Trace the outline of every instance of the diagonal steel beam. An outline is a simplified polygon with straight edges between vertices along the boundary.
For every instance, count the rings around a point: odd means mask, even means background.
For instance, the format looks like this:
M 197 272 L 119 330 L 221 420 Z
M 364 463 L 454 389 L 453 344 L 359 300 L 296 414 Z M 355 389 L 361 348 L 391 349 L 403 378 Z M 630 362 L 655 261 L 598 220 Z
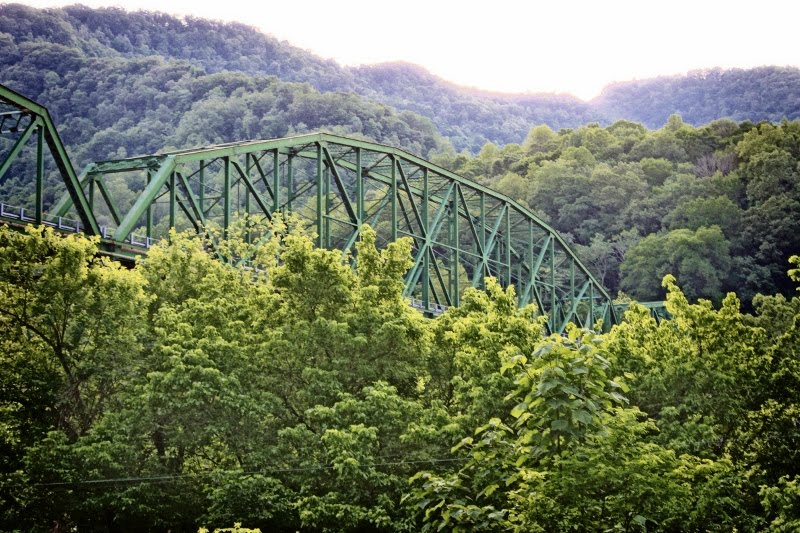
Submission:
M 175 157 L 167 157 L 162 164 L 158 171 L 153 175 L 152 179 L 139 196 L 134 204 L 120 223 L 113 236 L 114 240 L 120 243 L 125 241 L 139 221 L 141 217 L 145 215 L 148 208 L 153 202 L 162 188 L 166 185 L 170 175 L 174 170 L 176 166 Z
M 37 117 L 28 125 L 21 136 L 17 140 L 3 162 L 0 166 L 0 180 L 14 161 L 35 130 L 42 125 L 42 121 Z

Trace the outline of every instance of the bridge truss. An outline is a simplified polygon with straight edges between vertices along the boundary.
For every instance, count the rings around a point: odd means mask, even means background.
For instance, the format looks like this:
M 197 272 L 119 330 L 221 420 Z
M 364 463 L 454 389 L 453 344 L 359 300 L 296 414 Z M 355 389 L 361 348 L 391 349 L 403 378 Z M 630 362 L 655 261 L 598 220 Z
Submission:
M 0 181 L 33 133 L 38 136 L 37 167 L 32 214 L 3 205 L 0 217 L 9 222 L 41 223 L 100 236 L 104 252 L 121 257 L 143 253 L 155 240 L 165 237 L 169 228 L 192 228 L 200 232 L 212 222 L 226 230 L 240 215 L 270 219 L 277 212 L 293 212 L 314 231 L 319 246 L 351 253 L 364 223 L 376 229 L 380 246 L 406 236 L 413 242 L 413 265 L 406 276 L 405 297 L 426 313 L 437 314 L 449 306 L 457 306 L 465 289 L 483 286 L 486 276 L 496 277 L 503 286 L 515 285 L 519 306 L 534 304 L 552 332 L 563 332 L 569 321 L 589 328 L 601 319 L 606 329 L 618 321 L 610 296 L 553 229 L 523 206 L 505 196 L 399 149 L 370 142 L 322 133 L 270 140 L 242 142 L 90 164 L 76 177 L 46 109 L 2 87 L 0 102 L 20 119 L 19 134 L 0 165 Z M 67 190 L 61 199 L 45 206 L 42 184 L 42 153 L 45 143 L 49 147 Z

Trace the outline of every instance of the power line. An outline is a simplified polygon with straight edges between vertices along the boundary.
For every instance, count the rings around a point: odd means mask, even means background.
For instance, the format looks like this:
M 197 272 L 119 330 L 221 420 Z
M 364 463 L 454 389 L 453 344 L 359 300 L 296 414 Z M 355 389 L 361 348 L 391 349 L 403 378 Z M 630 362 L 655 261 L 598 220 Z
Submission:
M 203 473 L 192 473 L 150 476 L 108 478 L 88 480 L 50 482 L 31 484 L 35 487 L 67 487 L 87 485 L 95 485 L 117 483 L 155 483 L 176 481 L 182 479 L 206 475 L 217 474 L 236 476 L 246 476 L 262 474 L 275 474 L 327 470 L 335 469 L 336 465 L 323 465 L 319 464 L 314 466 L 278 468 L 247 471 L 211 471 Z M 467 460 L 466 458 L 431 458 L 431 459 L 407 461 L 396 461 L 359 464 L 358 468 L 371 467 L 400 466 L 405 465 L 447 463 L 461 462 Z

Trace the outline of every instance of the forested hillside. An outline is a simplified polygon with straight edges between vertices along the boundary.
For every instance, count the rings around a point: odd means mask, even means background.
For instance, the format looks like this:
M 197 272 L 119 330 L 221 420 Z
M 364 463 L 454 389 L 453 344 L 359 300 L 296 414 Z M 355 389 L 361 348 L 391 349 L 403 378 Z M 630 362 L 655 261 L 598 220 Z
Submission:
M 460 156 L 442 163 L 527 205 L 573 241 L 577 252 L 613 294 L 620 290 L 641 301 L 661 299 L 664 295 L 658 282 L 668 272 L 677 276 L 689 298 L 706 297 L 718 303 L 727 291 L 735 290 L 747 304 L 756 293 L 791 293 L 782 271 L 789 257 L 800 249 L 800 122 L 751 124 L 720 119 L 698 129 L 684 123 L 674 114 L 663 129 L 651 131 L 638 124 L 620 120 L 605 128 L 595 124 L 556 133 L 546 126 L 533 127 L 523 144 L 486 145 L 474 159 Z
M 6 35 L 0 33 L 5 53 L 0 58 L 0 71 L 4 84 L 48 106 L 58 123 L 60 131 L 78 167 L 97 159 L 152 153 L 167 148 L 185 148 L 246 139 L 279 137 L 308 131 L 325 130 L 348 135 L 363 136 L 425 155 L 450 146 L 427 118 L 405 111 L 398 111 L 351 93 L 321 93 L 306 84 L 285 82 L 274 77 L 253 76 L 237 72 L 208 73 L 186 61 L 153 56 L 130 59 L 112 56 L 94 56 L 74 47 L 40 41 L 16 43 Z
M 340 252 L 320 249 L 290 222 L 266 228 L 272 238 L 259 246 L 246 243 L 243 231 L 216 243 L 230 260 L 247 253 L 258 269 L 243 270 L 218 260 L 199 238 L 176 235 L 153 248 L 132 270 L 96 256 L 96 241 L 32 228 L 25 234 L 0 226 L 0 527 L 5 531 L 169 531 L 185 533 L 237 523 L 264 531 L 617 531 L 797 531 L 800 526 L 800 429 L 800 371 L 798 364 L 800 297 L 760 296 L 753 315 L 742 314 L 732 293 L 716 311 L 707 302 L 691 305 L 669 276 L 665 281 L 672 320 L 657 325 L 643 308 L 631 309 L 625 323 L 605 335 L 572 329 L 567 336 L 545 336 L 531 309 L 517 310 L 515 292 L 488 281 L 486 292 L 469 290 L 458 307 L 427 320 L 402 297 L 403 276 L 410 265 L 411 240 L 404 239 L 376 251 L 374 233 L 367 229 L 357 247 L 357 270 Z
M 486 94 L 457 87 L 411 65 L 380 65 L 357 68 L 345 68 L 243 25 L 190 18 L 183 20 L 165 14 L 144 12 L 128 13 L 120 9 L 92 9 L 81 6 L 42 10 L 12 4 L 0 7 L 0 39 L 17 44 L 24 53 L 44 43 L 60 44 L 86 57 L 121 58 L 129 59 L 158 56 L 168 61 L 178 60 L 190 63 L 206 73 L 237 72 L 259 77 L 274 76 L 283 81 L 305 82 L 318 91 L 328 93 L 346 92 L 359 94 L 399 110 L 413 111 L 435 121 L 441 133 L 448 137 L 457 149 L 477 150 L 487 141 L 504 143 L 517 141 L 525 135 L 530 124 L 547 123 L 557 127 L 574 127 L 596 118 L 587 105 L 572 97 L 549 95 L 507 96 Z M 17 87 L 22 92 L 36 87 Z
M 671 114 L 680 114 L 688 124 L 703 125 L 719 118 L 729 118 L 736 121 L 765 121 L 778 122 L 784 119 L 793 120 L 800 118 L 800 69 L 786 67 L 762 67 L 750 69 L 713 69 L 691 72 L 685 76 L 676 76 L 618 83 L 606 87 L 598 98 L 594 99 L 590 104 L 608 118 L 633 120 L 654 129 L 662 126 Z
M 412 111 L 433 121 L 442 135 L 449 139 L 458 152 L 465 148 L 475 153 L 487 142 L 501 145 L 521 141 L 531 126 L 545 124 L 555 130 L 578 127 L 592 121 L 607 125 L 619 118 L 643 123 L 651 128 L 662 127 L 673 112 L 682 114 L 685 122 L 698 126 L 719 118 L 754 121 L 800 118 L 800 71 L 793 68 L 765 68 L 746 70 L 694 72 L 686 76 L 618 83 L 607 88 L 599 98 L 587 103 L 568 95 L 541 94 L 517 95 L 487 93 L 454 85 L 414 65 L 399 63 L 346 68 L 241 24 L 217 22 L 194 18 L 181 19 L 160 13 L 128 13 L 120 9 L 93 9 L 81 6 L 42 10 L 12 4 L 0 6 L 0 45 L 4 50 L 9 44 L 36 43 L 55 43 L 78 51 L 86 57 L 140 58 L 155 55 L 170 60 L 188 61 L 208 74 L 229 71 L 258 76 L 274 76 L 283 81 L 302 82 L 321 92 L 353 92 L 396 109 Z M 16 87 L 23 92 L 29 87 Z

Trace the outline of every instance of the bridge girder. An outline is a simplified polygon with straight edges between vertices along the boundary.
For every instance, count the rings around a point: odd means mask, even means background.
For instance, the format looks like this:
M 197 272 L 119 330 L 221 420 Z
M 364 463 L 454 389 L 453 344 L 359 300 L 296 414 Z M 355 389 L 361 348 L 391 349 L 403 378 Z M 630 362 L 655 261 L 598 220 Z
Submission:
M 570 321 L 589 328 L 600 318 L 608 327 L 617 321 L 611 298 L 565 243 L 559 234 L 525 207 L 507 197 L 402 150 L 379 144 L 321 132 L 280 139 L 235 143 L 134 158 L 95 162 L 81 172 L 81 188 L 85 190 L 92 212 L 117 227 L 103 226 L 105 235 L 121 246 L 150 241 L 162 236 L 166 227 L 192 227 L 199 231 L 212 221 L 226 230 L 238 214 L 270 218 L 275 212 L 290 211 L 300 216 L 315 233 L 318 246 L 352 252 L 362 226 L 367 223 L 377 230 L 379 245 L 407 236 L 413 242 L 413 265 L 407 275 L 405 295 L 425 311 L 431 313 L 459 303 L 462 292 L 469 287 L 482 287 L 488 275 L 497 278 L 503 286 L 516 285 L 519 306 L 534 304 L 547 321 L 550 331 L 562 332 Z M 139 184 L 140 194 L 123 206 L 114 199 L 108 181 L 121 175 Z M 53 215 L 64 216 L 71 207 L 71 197 L 54 206 Z
M 505 196 L 397 148 L 322 132 L 279 139 L 241 142 L 132 158 L 94 162 L 76 176 L 46 108 L 0 85 L 0 102 L 19 136 L 0 164 L 0 177 L 11 165 L 30 136 L 37 132 L 38 151 L 34 216 L 26 218 L 20 209 L 19 222 L 41 223 L 100 236 L 103 252 L 124 257 L 142 253 L 171 228 L 192 228 L 199 232 L 212 222 L 227 230 L 238 215 L 269 218 L 278 212 L 294 212 L 314 231 L 318 246 L 351 252 L 365 223 L 376 229 L 379 246 L 407 236 L 413 243 L 413 265 L 406 276 L 405 296 L 425 312 L 435 314 L 448 306 L 458 305 L 463 291 L 470 287 L 482 288 L 488 275 L 497 278 L 503 287 L 515 285 L 520 307 L 532 304 L 546 318 L 549 332 L 563 332 L 569 322 L 591 328 L 600 319 L 607 329 L 619 319 L 610 297 L 556 231 L 522 205 Z M 42 198 L 42 152 L 47 145 L 68 191 L 46 210 Z M 73 226 L 61 223 L 73 212 L 81 221 Z M 10 218 L 0 209 L 0 218 Z

